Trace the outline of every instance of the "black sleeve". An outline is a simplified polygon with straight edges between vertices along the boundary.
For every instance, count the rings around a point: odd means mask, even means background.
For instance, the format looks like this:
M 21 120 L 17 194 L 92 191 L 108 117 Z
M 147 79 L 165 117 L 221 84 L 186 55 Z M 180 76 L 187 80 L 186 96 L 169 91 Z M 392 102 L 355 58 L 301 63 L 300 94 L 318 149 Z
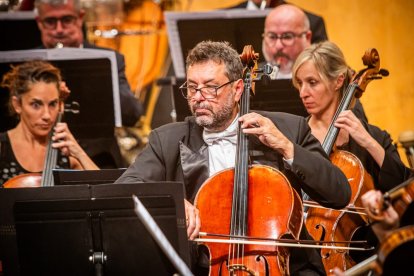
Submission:
M 311 43 L 316 43 L 328 40 L 328 36 L 326 30 L 325 24 L 323 18 L 307 11 L 305 11 L 305 13 L 308 17 L 310 22 L 310 28 L 312 32 L 312 36 Z
M 140 116 L 144 114 L 144 109 L 140 101 L 136 99 L 134 95 L 131 91 L 130 87 L 125 74 L 125 63 L 124 56 L 117 52 L 116 53 L 116 57 L 118 68 L 119 86 L 120 100 L 121 110 L 122 124 L 125 126 L 134 126 L 138 120 L 139 120 Z

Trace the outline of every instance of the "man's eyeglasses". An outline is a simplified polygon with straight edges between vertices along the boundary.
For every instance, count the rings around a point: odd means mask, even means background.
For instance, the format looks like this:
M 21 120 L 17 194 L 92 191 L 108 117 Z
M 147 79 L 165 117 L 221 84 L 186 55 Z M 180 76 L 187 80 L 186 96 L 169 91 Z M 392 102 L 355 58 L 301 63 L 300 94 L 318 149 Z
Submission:
M 179 89 L 184 97 L 184 98 L 189 99 L 193 98 L 197 92 L 201 92 L 199 93 L 206 99 L 213 99 L 217 97 L 217 91 L 221 88 L 225 86 L 234 82 L 236 80 L 232 80 L 230 81 L 225 83 L 219 86 L 207 86 L 199 88 L 196 86 L 191 85 L 186 87 L 187 83 L 186 81 L 181 87 L 180 85 Z
M 290 46 L 294 44 L 294 42 L 295 38 L 300 37 L 307 33 L 307 31 L 305 31 L 298 34 L 291 32 L 287 32 L 280 35 L 270 32 L 262 34 L 262 36 L 267 44 L 271 47 L 273 47 L 276 43 L 279 38 L 281 42 L 284 46 Z
M 46 29 L 55 29 L 57 26 L 57 22 L 60 21 L 63 28 L 69 27 L 74 25 L 77 19 L 77 17 L 72 15 L 68 15 L 59 18 L 55 17 L 47 17 L 41 20 L 41 21 L 43 25 Z

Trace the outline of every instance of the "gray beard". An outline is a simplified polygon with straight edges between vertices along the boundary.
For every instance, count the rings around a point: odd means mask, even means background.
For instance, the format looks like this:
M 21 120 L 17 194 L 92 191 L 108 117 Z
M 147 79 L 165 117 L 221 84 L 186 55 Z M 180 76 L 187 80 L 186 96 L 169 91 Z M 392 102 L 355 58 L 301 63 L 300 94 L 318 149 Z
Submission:
M 207 118 L 203 116 L 203 117 L 204 118 L 195 116 L 194 109 L 190 107 L 191 110 L 193 114 L 196 118 L 196 123 L 200 126 L 212 131 L 221 129 L 227 124 L 229 120 L 231 120 L 234 107 L 235 104 L 232 99 L 233 99 L 232 94 L 226 100 L 225 104 L 224 105 L 221 110 L 220 110 L 216 113 L 212 113 L 212 116 Z M 211 111 L 212 110 L 206 107 L 207 106 L 199 105 L 204 107 Z

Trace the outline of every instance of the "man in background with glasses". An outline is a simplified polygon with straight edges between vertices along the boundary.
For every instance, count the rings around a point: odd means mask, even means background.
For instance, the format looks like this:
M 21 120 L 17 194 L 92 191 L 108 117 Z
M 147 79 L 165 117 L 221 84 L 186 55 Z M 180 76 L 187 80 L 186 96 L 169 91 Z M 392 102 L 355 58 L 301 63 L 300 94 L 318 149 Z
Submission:
M 196 45 L 189 53 L 186 60 L 187 81 L 179 88 L 186 99 L 193 115 L 182 122 L 171 123 L 155 129 L 151 132 L 147 146 L 138 156 L 135 161 L 115 183 L 126 183 L 168 181 L 182 181 L 185 186 L 185 209 L 187 221 L 187 234 L 190 239 L 196 238 L 203 223 L 193 203 L 200 187 L 209 177 L 225 169 L 234 168 L 237 144 L 237 132 L 239 127 L 243 128 L 243 132 L 249 135 L 250 145 L 250 160 L 252 164 L 265 164 L 281 171 L 289 180 L 291 184 L 300 194 L 302 189 L 311 194 L 313 199 L 326 207 L 341 208 L 348 204 L 351 193 L 346 177 L 340 170 L 330 162 L 317 139 L 311 134 L 305 118 L 289 114 L 265 112 L 245 114 L 239 117 L 239 101 L 244 93 L 243 68 L 239 55 L 228 43 L 204 41 Z M 320 256 L 316 249 L 291 249 L 290 269 L 291 275 L 324 275 L 324 270 Z M 208 275 L 208 260 L 203 259 L 204 252 L 200 252 L 198 265 L 194 266 L 194 275 Z M 310 238 L 303 226 L 301 238 Z M 220 210 L 218 203 L 217 214 L 227 210 Z
M 262 49 L 263 55 L 267 63 L 273 67 L 273 71 L 270 75 L 271 79 L 292 79 L 292 68 L 294 63 L 301 52 L 306 48 L 311 45 L 312 33 L 310 26 L 309 20 L 304 11 L 296 6 L 289 4 L 284 4 L 278 6 L 270 11 L 265 20 L 265 23 L 262 44 Z M 353 109 L 357 117 L 368 123 L 368 119 L 358 98 Z
M 84 48 L 88 48 L 115 51 L 118 70 L 118 77 L 120 97 L 122 124 L 125 126 L 134 126 L 144 112 L 143 106 L 131 91 L 130 87 L 125 74 L 125 63 L 124 56 L 118 52 L 107 48 L 98 47 L 85 41 L 82 28 L 85 12 L 81 7 L 80 0 L 36 0 L 35 5 L 37 16 L 36 20 L 41 34 L 41 38 L 44 48 L 59 48 L 63 47 Z M 114 135 L 110 141 L 106 138 L 100 138 L 99 142 L 93 138 L 93 141 L 83 140 L 81 143 L 85 150 L 100 168 L 111 168 L 124 167 L 125 163 L 122 159 L 119 147 Z M 107 139 L 106 143 L 103 139 Z
M 310 24 L 310 28 L 312 32 L 312 38 L 311 43 L 315 43 L 327 40 L 328 38 L 326 31 L 325 23 L 323 18 L 318 15 L 303 9 L 304 12 L 309 19 Z M 255 11 L 253 10 L 258 10 L 271 9 L 284 4 L 290 4 L 283 0 L 247 0 L 227 8 L 228 9 L 245 9 Z
M 286 4 L 275 7 L 267 16 L 265 22 L 262 45 L 262 49 L 264 57 L 267 63 L 278 68 L 274 68 L 274 72 L 271 76 L 272 79 L 289 79 L 292 77 L 291 70 L 294 63 L 299 54 L 307 47 L 311 45 L 312 31 L 311 33 L 309 19 L 301 9 L 293 5 L 287 4 Z

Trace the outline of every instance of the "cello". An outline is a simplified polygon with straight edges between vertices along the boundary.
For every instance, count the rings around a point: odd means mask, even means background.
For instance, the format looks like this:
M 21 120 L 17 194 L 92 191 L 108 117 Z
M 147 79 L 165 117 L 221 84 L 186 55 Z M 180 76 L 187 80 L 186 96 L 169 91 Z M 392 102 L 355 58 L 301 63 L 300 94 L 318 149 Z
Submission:
M 360 98 L 365 90 L 367 85 L 371 80 L 378 79 L 388 75 L 388 71 L 384 69 L 380 69 L 380 62 L 379 55 L 376 49 L 368 49 L 362 58 L 363 63 L 366 67 L 354 75 L 341 100 L 330 125 L 326 136 L 322 144 L 323 149 L 330 157 L 332 163 L 339 167 L 346 176 L 351 187 L 352 194 L 349 206 L 354 207 L 362 207 L 360 196 L 374 187 L 372 178 L 366 171 L 360 160 L 353 154 L 347 151 L 333 148 L 340 130 L 333 125 L 341 112 L 349 109 L 356 98 Z M 345 210 L 324 209 L 316 207 L 309 207 L 305 222 L 307 228 L 312 237 L 316 240 L 327 242 L 344 241 L 351 241 L 359 228 L 367 223 L 366 217 L 360 214 L 348 212 Z M 327 273 L 335 267 L 345 270 L 355 265 L 355 261 L 350 257 L 349 250 L 337 249 L 322 249 L 321 252 L 323 264 Z
M 202 223 L 200 231 L 205 232 L 207 237 L 213 237 L 223 241 L 230 238 L 229 244 L 214 242 L 202 242 L 201 244 L 207 247 L 210 255 L 210 275 L 289 275 L 289 250 L 285 247 L 273 245 L 253 244 L 247 244 L 239 243 L 246 241 L 251 237 L 261 237 L 269 239 L 275 239 L 284 238 L 297 240 L 303 223 L 303 212 L 301 199 L 295 189 L 293 189 L 285 176 L 279 171 L 269 166 L 248 164 L 248 139 L 239 126 L 237 137 L 237 149 L 235 167 L 221 171 L 212 176 L 204 182 L 197 194 L 194 203 L 198 209 Z M 245 67 L 243 74 L 244 82 L 244 89 L 240 103 L 240 116 L 249 113 L 249 99 L 252 88 L 252 81 L 258 56 L 253 50 L 251 46 L 246 45 L 241 55 L 241 59 Z

